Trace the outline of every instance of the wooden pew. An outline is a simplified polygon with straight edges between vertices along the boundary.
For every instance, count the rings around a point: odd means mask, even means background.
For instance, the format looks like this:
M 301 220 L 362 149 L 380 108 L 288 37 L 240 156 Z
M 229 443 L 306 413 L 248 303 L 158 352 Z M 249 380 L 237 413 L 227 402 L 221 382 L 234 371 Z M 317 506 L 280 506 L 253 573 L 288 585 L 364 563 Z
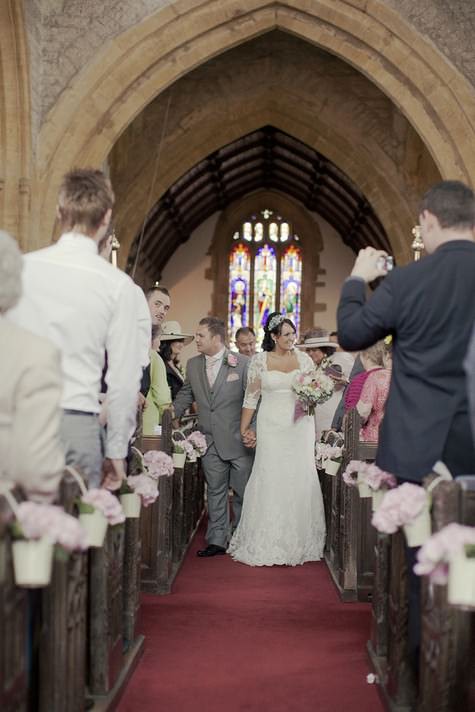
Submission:
M 41 599 L 41 621 L 39 641 L 39 696 L 37 709 L 41 712 L 81 712 L 84 708 L 86 677 L 86 643 L 87 621 L 88 571 L 88 553 L 74 552 L 65 560 L 54 559 L 52 577 L 50 585 L 39 592 Z M 75 500 L 80 496 L 79 486 L 69 473 L 65 473 L 60 486 L 59 502 L 69 514 L 76 514 Z
M 371 498 L 361 499 L 356 488 L 347 486 L 342 479 L 342 474 L 350 460 L 374 461 L 378 444 L 359 441 L 361 420 L 355 408 L 345 416 L 344 427 L 345 446 L 342 466 L 337 476 L 333 477 L 331 503 L 330 529 L 328 535 L 329 542 L 326 560 L 341 597 L 345 601 L 369 601 L 372 596 L 374 573 L 374 550 L 376 535 L 371 523 Z
M 0 711 L 5 712 L 26 712 L 28 704 L 28 674 L 27 651 L 28 629 L 28 600 L 27 591 L 16 587 L 14 582 L 11 543 L 11 539 L 7 529 L 7 525 L 11 518 L 11 511 L 4 498 L 0 496 Z
M 473 662 L 475 655 L 475 612 L 460 609 L 450 606 L 447 601 L 447 586 L 431 585 L 427 577 L 423 577 L 421 601 L 422 613 L 422 627 L 419 698 L 417 708 L 418 712 L 468 712 L 475 709 L 474 689 L 475 681 Z M 452 522 L 475 526 L 475 476 L 456 479 L 452 482 L 442 481 L 433 489 L 432 522 L 433 531 L 437 531 Z

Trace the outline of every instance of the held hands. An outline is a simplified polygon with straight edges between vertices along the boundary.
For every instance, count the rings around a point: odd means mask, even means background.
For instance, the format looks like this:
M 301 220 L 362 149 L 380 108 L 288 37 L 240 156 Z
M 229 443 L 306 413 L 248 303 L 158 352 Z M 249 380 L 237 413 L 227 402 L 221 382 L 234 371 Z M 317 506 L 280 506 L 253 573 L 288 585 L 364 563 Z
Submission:
M 254 430 L 248 428 L 248 429 L 241 433 L 242 440 L 245 447 L 251 448 L 255 448 L 256 444 L 256 434 Z
M 379 258 L 388 256 L 386 252 L 382 250 L 377 250 L 371 247 L 367 247 L 367 248 L 360 250 L 352 271 L 350 276 L 362 278 L 366 283 L 370 283 L 375 279 L 386 275 L 387 273 L 383 265 L 383 259 L 379 263 Z

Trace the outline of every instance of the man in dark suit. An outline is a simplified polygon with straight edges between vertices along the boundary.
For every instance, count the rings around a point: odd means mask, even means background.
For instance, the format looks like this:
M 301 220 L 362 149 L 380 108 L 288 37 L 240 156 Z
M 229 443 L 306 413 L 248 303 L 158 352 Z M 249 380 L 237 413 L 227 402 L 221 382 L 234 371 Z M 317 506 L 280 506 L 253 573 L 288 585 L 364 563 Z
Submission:
M 344 283 L 338 309 L 338 329 L 340 344 L 350 351 L 364 349 L 390 333 L 393 337 L 393 368 L 391 385 L 381 428 L 376 462 L 383 469 L 393 473 L 401 480 L 421 482 L 438 460 L 443 460 L 454 475 L 475 473 L 475 452 L 471 435 L 468 413 L 467 387 L 463 364 L 475 318 L 475 245 L 473 231 L 475 224 L 475 197 L 472 190 L 459 181 L 443 181 L 429 190 L 422 200 L 419 219 L 427 256 L 422 260 L 391 271 L 370 298 L 366 300 L 366 284 L 387 273 L 380 260 L 386 253 L 370 248 L 360 251 L 350 278 Z

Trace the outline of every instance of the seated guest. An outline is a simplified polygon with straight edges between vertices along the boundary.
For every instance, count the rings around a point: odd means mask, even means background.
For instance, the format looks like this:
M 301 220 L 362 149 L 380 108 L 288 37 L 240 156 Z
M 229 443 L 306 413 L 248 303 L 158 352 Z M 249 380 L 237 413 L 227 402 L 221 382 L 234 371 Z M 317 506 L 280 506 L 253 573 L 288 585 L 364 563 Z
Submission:
M 357 410 L 364 422 L 360 435 L 361 441 L 378 442 L 379 436 L 379 428 L 384 415 L 384 410 L 389 391 L 391 376 L 391 358 L 390 347 L 383 342 L 383 349 L 382 360 L 383 368 L 370 368 L 366 371 L 367 377 L 364 383 L 359 400 L 356 406 Z M 371 364 L 371 360 L 365 359 L 365 351 L 362 355 L 362 361 L 366 366 Z
M 159 338 L 160 340 L 159 353 L 165 364 L 168 384 L 171 391 L 172 400 L 174 400 L 177 394 L 183 385 L 184 381 L 184 376 L 180 366 L 180 356 L 182 349 L 193 341 L 194 335 L 183 334 L 179 323 L 174 321 L 164 322 Z M 155 342 L 153 346 L 155 349 Z
M 61 410 L 60 405 L 62 386 L 60 356 L 56 348 L 47 340 L 32 334 L 5 319 L 4 314 L 16 304 L 21 294 L 22 257 L 16 241 L 6 233 L 0 231 L 0 343 L 0 371 L 4 376 L 0 381 L 0 481 L 21 485 L 30 500 L 48 502 L 54 498 L 61 478 L 64 465 L 64 456 L 60 436 Z
M 163 411 L 167 406 L 171 404 L 171 395 L 167 380 L 166 368 L 163 360 L 154 348 L 150 348 L 150 387 L 146 396 L 142 429 L 144 436 L 154 436 L 157 432 L 157 428 L 160 424 Z M 156 347 L 159 343 L 157 340 L 161 327 L 153 325 L 151 342 L 155 341 Z
M 254 330 L 250 327 L 240 327 L 236 332 L 235 339 L 237 348 L 240 354 L 251 357 L 256 353 L 256 338 Z
M 64 176 L 58 195 L 57 215 L 62 229 L 61 238 L 52 245 L 26 255 L 23 279 L 23 295 L 18 305 L 9 316 L 15 323 L 37 334 L 40 327 L 60 351 L 64 385 L 62 399 L 62 438 L 66 452 L 66 463 L 79 466 L 92 487 L 100 485 L 102 479 L 107 487 L 117 489 L 125 475 L 125 461 L 129 440 L 135 428 L 137 395 L 140 381 L 141 365 L 137 347 L 137 306 L 136 287 L 130 277 L 110 264 L 98 254 L 98 245 L 108 230 L 115 198 L 110 182 L 101 171 L 92 169 L 75 169 Z M 99 419 L 100 405 L 98 397 L 106 349 L 109 357 L 106 377 L 108 398 L 106 457 L 104 465 Z

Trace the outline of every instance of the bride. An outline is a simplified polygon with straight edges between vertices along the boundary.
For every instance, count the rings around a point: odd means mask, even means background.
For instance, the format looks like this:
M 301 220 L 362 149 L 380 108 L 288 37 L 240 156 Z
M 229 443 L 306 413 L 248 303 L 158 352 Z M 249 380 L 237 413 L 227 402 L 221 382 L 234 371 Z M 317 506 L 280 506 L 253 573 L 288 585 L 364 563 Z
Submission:
M 241 434 L 246 445 L 252 445 L 253 432 L 249 427 L 259 400 L 261 401 L 257 415 L 257 439 L 254 466 L 245 491 L 240 522 L 233 536 L 228 551 L 235 560 L 253 566 L 270 566 L 278 564 L 296 565 L 321 559 L 325 537 L 325 523 L 322 496 L 314 459 L 314 419 L 310 416 L 304 416 L 294 423 L 296 395 L 292 389 L 292 382 L 298 372 L 308 372 L 315 368 L 308 355 L 294 348 L 296 333 L 294 323 L 280 314 L 274 313 L 268 317 L 263 344 L 263 352 L 255 355 L 251 360 L 241 419 Z

